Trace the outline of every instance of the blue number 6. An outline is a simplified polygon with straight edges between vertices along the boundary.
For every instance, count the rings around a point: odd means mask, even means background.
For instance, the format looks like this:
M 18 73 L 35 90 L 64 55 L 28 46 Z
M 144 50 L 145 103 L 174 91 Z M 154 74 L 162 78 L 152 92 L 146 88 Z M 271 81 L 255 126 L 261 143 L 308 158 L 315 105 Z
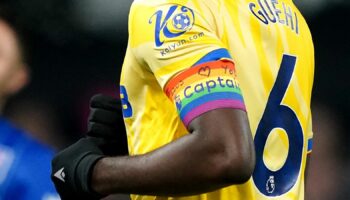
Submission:
M 302 158 L 303 144 L 304 141 L 302 128 L 298 119 L 294 111 L 289 107 L 281 103 L 290 83 L 296 64 L 296 56 L 284 55 L 282 61 L 275 84 L 271 92 L 262 118 L 258 126 L 254 141 L 256 150 L 256 155 L 257 159 L 256 168 L 253 174 L 254 183 L 261 193 L 267 196 L 280 196 L 288 192 L 295 184 L 299 176 Z M 285 163 L 282 168 L 276 171 L 271 171 L 265 164 L 263 160 L 263 155 L 268 136 L 274 128 L 279 128 L 284 130 L 287 133 L 289 142 L 289 152 Z

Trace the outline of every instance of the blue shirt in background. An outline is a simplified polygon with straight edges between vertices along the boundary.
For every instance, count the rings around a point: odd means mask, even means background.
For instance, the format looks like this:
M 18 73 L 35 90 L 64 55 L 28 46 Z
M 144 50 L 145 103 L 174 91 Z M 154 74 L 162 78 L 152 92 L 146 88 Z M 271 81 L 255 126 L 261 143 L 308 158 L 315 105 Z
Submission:
M 0 117 L 0 200 L 60 200 L 55 190 L 50 178 L 51 164 L 51 160 L 54 154 L 53 150 L 29 137 L 24 131 L 18 129 L 4 119 Z

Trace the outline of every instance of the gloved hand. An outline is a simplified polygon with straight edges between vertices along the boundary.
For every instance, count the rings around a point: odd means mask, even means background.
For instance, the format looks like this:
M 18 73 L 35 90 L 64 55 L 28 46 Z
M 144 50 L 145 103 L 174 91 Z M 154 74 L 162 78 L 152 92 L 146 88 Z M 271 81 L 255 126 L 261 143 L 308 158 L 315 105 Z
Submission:
M 88 128 L 87 137 L 81 139 L 77 142 L 55 156 L 52 162 L 52 172 L 51 177 L 62 200 L 84 199 L 85 200 L 96 200 L 102 198 L 102 196 L 94 192 L 90 187 L 91 178 L 94 167 L 98 160 L 106 156 L 111 156 L 124 155 L 128 154 L 126 134 L 123 118 L 121 104 L 119 100 L 111 97 L 101 95 L 97 95 L 92 98 L 90 104 L 90 115 L 88 123 Z
M 87 135 L 93 137 L 100 138 L 104 140 L 106 145 L 102 147 L 103 153 L 109 156 L 124 155 L 128 155 L 127 137 L 124 122 L 121 103 L 120 100 L 112 97 L 99 94 L 92 97 L 90 101 L 90 114 L 88 124 L 88 130 Z
M 81 139 L 77 142 L 66 149 L 57 154 L 54 158 L 52 162 L 52 171 L 51 178 L 55 185 L 56 189 L 60 196 L 62 200 L 76 200 L 80 199 L 89 200 L 97 200 L 102 198 L 103 196 L 96 193 L 90 188 L 90 183 L 94 165 L 96 164 L 98 160 L 104 157 L 103 153 L 100 147 L 106 144 L 105 143 L 104 140 L 98 138 L 89 137 Z

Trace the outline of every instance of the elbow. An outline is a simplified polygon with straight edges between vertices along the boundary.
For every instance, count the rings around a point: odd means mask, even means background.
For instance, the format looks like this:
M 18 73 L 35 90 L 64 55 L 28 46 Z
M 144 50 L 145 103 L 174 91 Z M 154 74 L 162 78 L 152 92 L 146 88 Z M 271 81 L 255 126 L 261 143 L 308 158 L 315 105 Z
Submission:
M 218 162 L 220 163 L 218 166 L 218 177 L 223 184 L 231 185 L 234 184 L 242 184 L 248 181 L 251 177 L 255 168 L 255 150 L 253 146 L 249 146 L 249 147 L 241 149 L 238 151 L 231 152 L 227 152 L 222 155 L 217 156 L 220 157 Z
M 255 152 L 253 151 L 247 154 L 239 154 L 236 158 L 232 158 L 225 168 L 224 174 L 226 178 L 225 180 L 229 183 L 237 184 L 241 184 L 247 182 L 251 177 L 254 171 L 255 167 L 255 160 L 256 162 L 255 156 Z

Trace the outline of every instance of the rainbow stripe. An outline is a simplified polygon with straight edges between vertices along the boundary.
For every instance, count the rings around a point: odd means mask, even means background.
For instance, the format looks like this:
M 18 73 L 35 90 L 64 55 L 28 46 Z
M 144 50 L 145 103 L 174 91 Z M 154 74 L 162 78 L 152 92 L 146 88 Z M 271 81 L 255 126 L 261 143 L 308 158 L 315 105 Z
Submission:
M 182 72 L 168 82 L 165 88 L 165 92 L 170 99 L 175 102 L 181 119 L 187 127 L 193 119 L 206 112 L 220 108 L 229 108 L 240 109 L 245 111 L 245 107 L 242 95 L 236 76 L 234 64 L 230 61 L 226 60 L 220 60 L 218 61 L 208 62 L 196 66 Z

